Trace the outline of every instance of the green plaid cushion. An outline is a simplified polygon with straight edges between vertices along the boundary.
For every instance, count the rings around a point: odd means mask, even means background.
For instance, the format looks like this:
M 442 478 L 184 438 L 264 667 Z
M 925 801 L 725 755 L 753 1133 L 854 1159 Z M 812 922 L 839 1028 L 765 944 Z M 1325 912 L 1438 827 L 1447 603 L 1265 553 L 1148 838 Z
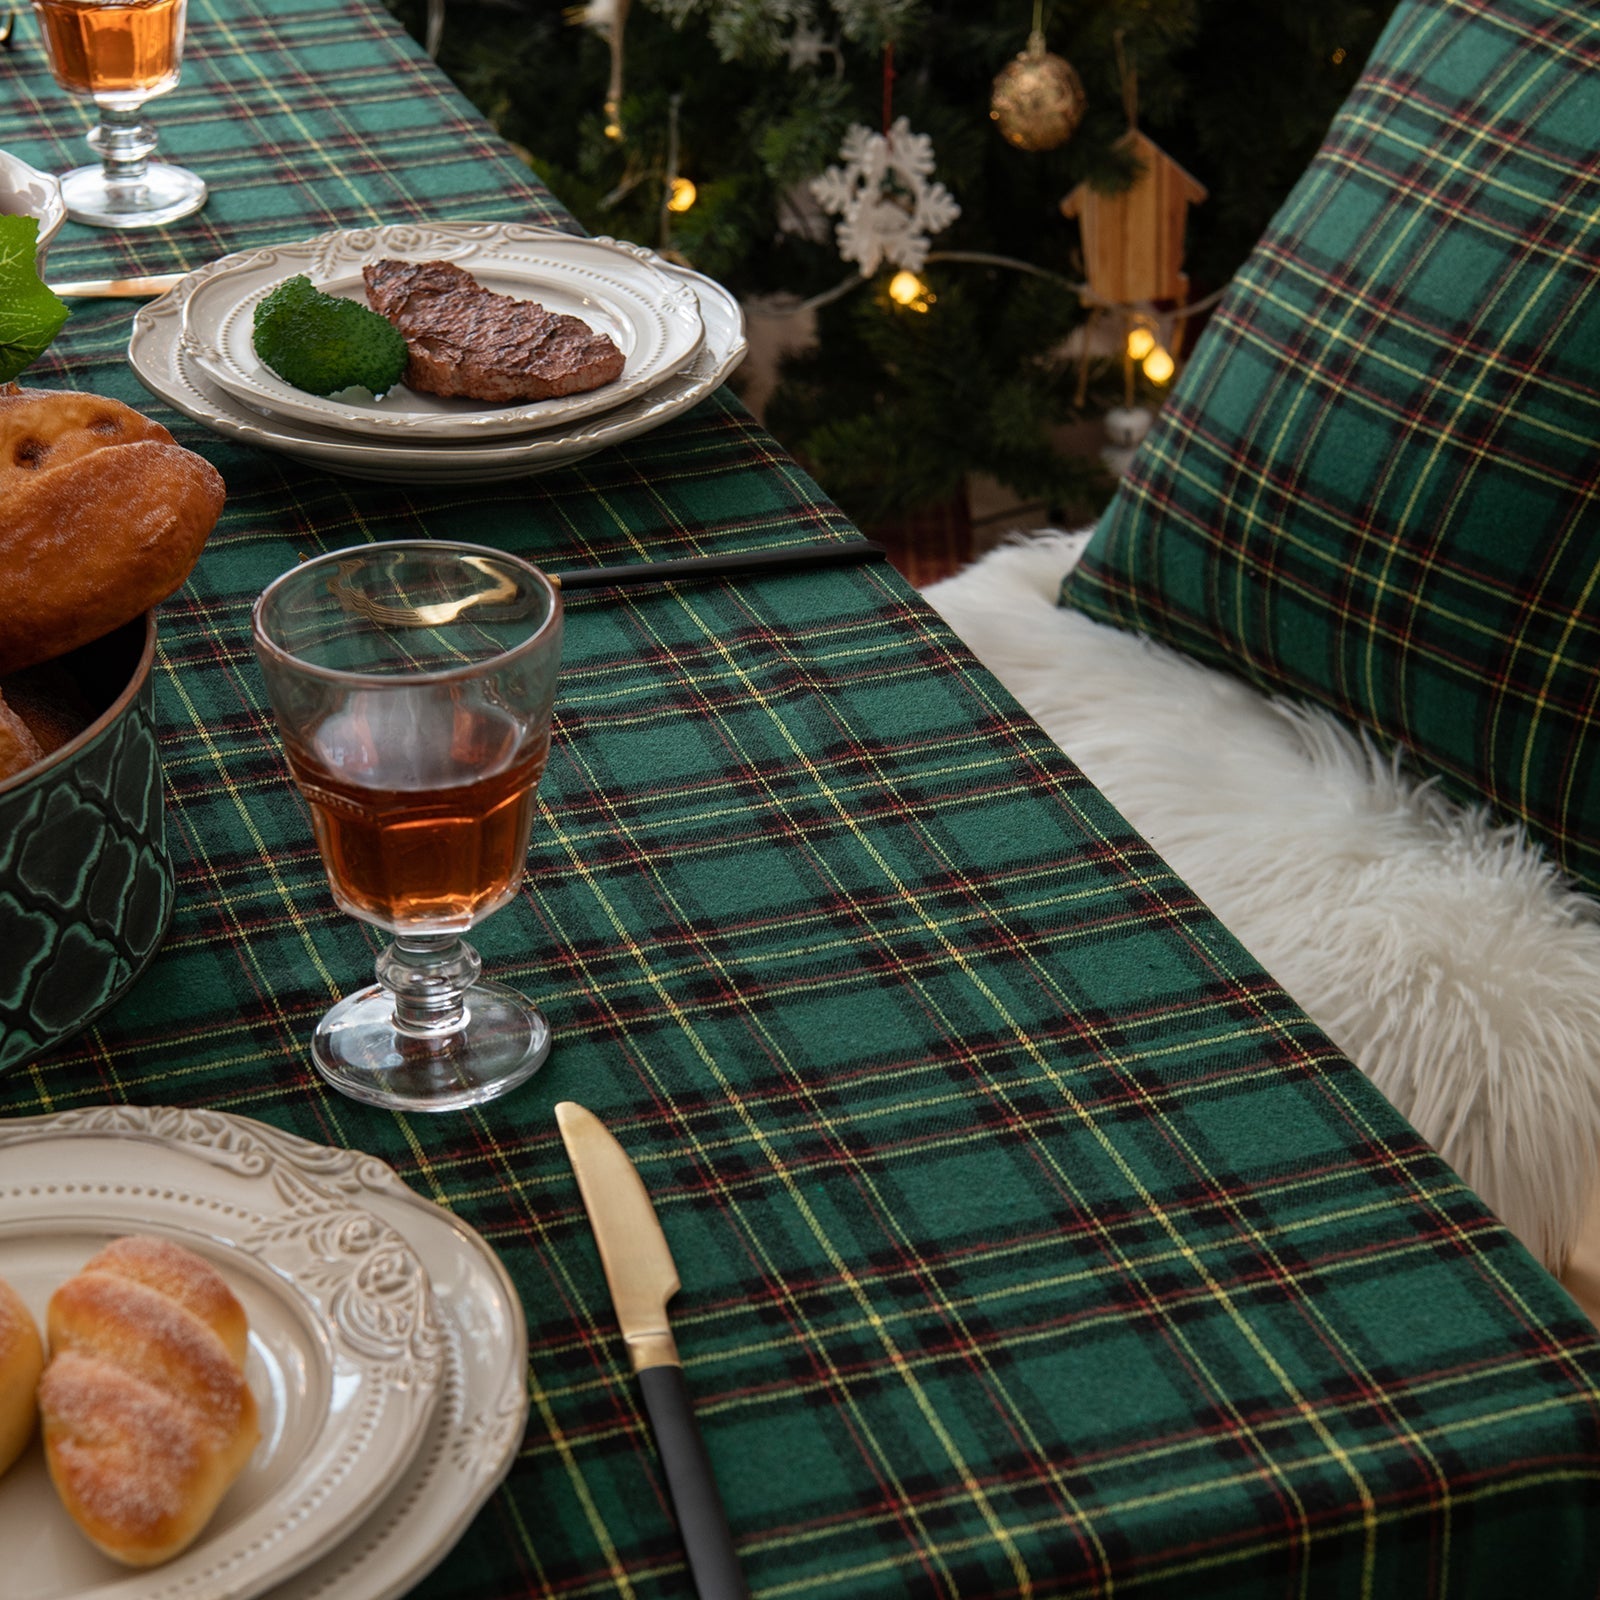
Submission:
M 1521 820 L 1583 882 L 1600 888 L 1600 171 L 1600 10 L 1548 0 L 1403 0 L 1315 160 L 1238 276 L 1063 592 L 1063 602 L 1237 671 L 1262 688 L 1317 700 L 1406 747 L 1459 795 Z

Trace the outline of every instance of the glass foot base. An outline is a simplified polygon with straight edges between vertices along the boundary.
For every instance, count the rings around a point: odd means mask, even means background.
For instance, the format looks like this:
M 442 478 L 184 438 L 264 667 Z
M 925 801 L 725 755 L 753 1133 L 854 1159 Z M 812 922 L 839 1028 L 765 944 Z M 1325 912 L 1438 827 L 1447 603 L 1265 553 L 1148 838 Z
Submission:
M 403 1111 L 446 1111 L 478 1104 L 506 1093 L 531 1077 L 548 1057 L 552 1035 L 545 1019 L 522 996 L 499 984 L 481 981 L 466 991 L 467 1021 L 453 1032 L 430 1036 L 400 1033 L 395 1026 L 394 996 L 388 988 L 377 984 L 341 1000 L 322 1019 L 312 1038 L 312 1060 L 319 1074 L 337 1091 L 366 1103 Z
M 204 206 L 208 192 L 205 182 L 193 172 L 180 167 L 151 162 L 140 178 L 108 180 L 103 165 L 76 168 L 62 176 L 59 183 L 68 216 L 78 223 L 109 228 L 155 227 L 189 216 Z

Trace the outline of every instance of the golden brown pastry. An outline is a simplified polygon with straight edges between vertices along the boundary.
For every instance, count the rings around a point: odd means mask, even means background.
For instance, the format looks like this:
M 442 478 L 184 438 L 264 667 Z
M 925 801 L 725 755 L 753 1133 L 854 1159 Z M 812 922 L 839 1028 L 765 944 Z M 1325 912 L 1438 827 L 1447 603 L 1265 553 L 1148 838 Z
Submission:
M 55 1291 L 46 1314 L 51 1358 L 37 1387 L 48 1468 L 61 1500 L 82 1531 L 104 1553 L 131 1566 L 150 1566 L 171 1558 L 192 1543 L 248 1460 L 260 1435 L 256 1404 L 241 1372 L 247 1337 L 245 1314 L 225 1282 L 202 1258 L 168 1240 L 139 1236 L 116 1240 Z
M 4 1473 L 22 1452 L 32 1436 L 36 1411 L 36 1388 L 43 1363 L 43 1348 L 35 1322 L 18 1294 L 4 1279 L 0 1279 L 0 1473 Z
M 0 694 L 0 782 L 26 769 L 43 757 L 43 749 L 28 724 L 7 702 Z
M 96 713 L 74 676 L 56 662 L 47 662 L 0 679 L 0 697 L 19 718 L 38 745 L 41 757 L 50 755 L 86 730 L 94 720 Z
M 225 492 L 220 474 L 199 456 L 177 445 L 166 429 L 116 400 L 90 394 L 37 390 L 0 394 L 0 674 L 53 657 L 108 633 L 173 593 L 190 572 L 222 508 Z

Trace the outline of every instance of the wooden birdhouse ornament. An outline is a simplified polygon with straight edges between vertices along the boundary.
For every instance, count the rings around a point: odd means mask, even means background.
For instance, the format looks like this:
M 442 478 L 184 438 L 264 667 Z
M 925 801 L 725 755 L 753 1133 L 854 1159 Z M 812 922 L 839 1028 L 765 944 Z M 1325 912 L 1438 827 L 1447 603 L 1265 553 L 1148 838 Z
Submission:
M 1162 301 L 1187 302 L 1189 281 L 1182 267 L 1187 208 L 1206 199 L 1208 190 L 1135 126 L 1116 145 L 1133 153 L 1140 170 L 1131 187 L 1116 194 L 1099 193 L 1084 182 L 1060 201 L 1062 214 L 1079 221 L 1088 288 L 1097 301 L 1110 306 L 1133 306 Z

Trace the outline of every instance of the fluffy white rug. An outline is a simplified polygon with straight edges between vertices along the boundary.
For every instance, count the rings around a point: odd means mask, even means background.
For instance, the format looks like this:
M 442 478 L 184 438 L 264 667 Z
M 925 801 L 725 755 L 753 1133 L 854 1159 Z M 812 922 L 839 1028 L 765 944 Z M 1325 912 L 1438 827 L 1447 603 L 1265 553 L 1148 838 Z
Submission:
M 1163 647 L 1056 607 L 1058 582 L 1079 556 L 1087 536 L 1049 533 L 1007 545 L 925 594 L 961 637 L 1274 976 L 1539 1258 L 1558 1270 L 1574 1245 L 1600 1162 L 1600 905 L 1571 889 L 1523 835 L 1445 801 L 1324 712 L 1280 703 Z

